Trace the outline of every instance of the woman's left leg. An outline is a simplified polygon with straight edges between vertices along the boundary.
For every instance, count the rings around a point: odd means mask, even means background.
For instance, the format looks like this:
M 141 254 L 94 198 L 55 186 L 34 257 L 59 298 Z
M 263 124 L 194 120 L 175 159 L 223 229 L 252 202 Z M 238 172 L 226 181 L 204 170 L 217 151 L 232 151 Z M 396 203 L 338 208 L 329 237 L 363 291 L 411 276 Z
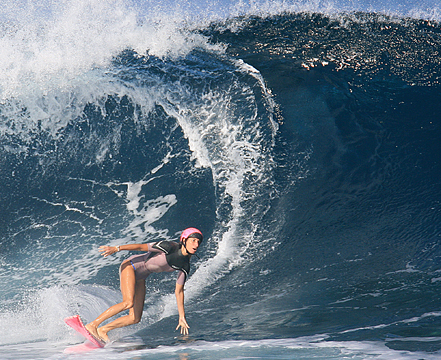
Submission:
M 137 298 L 136 292 L 139 285 L 137 285 L 138 281 L 136 279 L 135 271 L 130 262 L 126 260 L 122 263 L 121 267 L 120 280 L 120 284 L 123 300 L 122 302 L 112 306 L 101 314 L 96 319 L 85 326 L 88 331 L 93 335 L 97 337 L 102 337 L 97 329 L 100 324 L 106 320 L 112 317 L 125 310 L 132 309 L 135 303 L 135 298 Z M 102 339 L 106 341 L 109 339 L 107 337 Z M 145 284 L 144 286 L 144 294 L 145 292 Z
M 135 294 L 134 298 L 133 307 L 129 309 L 129 314 L 118 318 L 108 324 L 98 328 L 98 333 L 101 338 L 107 342 L 109 339 L 107 333 L 113 329 L 123 327 L 134 324 L 139 323 L 142 317 L 145 299 L 146 289 L 145 280 L 137 280 L 135 286 Z

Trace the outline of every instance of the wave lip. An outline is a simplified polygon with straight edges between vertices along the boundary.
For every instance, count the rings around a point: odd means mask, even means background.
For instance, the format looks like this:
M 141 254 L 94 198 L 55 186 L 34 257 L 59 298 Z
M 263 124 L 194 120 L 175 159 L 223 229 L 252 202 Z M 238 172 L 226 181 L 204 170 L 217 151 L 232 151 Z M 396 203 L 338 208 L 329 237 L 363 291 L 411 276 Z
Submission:
M 135 9 L 130 2 L 121 0 L 104 1 L 94 0 L 78 0 L 72 1 L 49 2 L 46 8 L 26 6 L 18 2 L 3 10 L 3 17 L 8 20 L 4 22 L 0 42 L 0 91 L 2 100 L 34 92 L 45 93 L 56 87 L 63 89 L 68 88 L 82 75 L 99 68 L 107 68 L 121 52 L 128 49 L 136 52 L 141 56 L 148 54 L 160 57 L 173 57 L 184 56 L 197 47 L 216 48 L 208 43 L 204 37 L 185 28 L 185 17 L 178 14 L 161 17 L 159 13 L 156 18 L 147 18 L 139 13 L 139 9 Z

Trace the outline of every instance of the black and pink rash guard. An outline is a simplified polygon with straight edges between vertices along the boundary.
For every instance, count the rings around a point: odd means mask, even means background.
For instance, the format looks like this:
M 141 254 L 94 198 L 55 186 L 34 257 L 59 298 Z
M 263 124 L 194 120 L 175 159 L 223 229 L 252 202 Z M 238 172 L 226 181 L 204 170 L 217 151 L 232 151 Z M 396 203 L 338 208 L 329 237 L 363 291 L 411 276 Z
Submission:
M 190 267 L 190 256 L 186 256 L 182 254 L 181 247 L 178 243 L 166 240 L 155 243 L 148 243 L 148 253 L 130 256 L 128 259 L 135 271 L 136 280 L 140 280 L 145 279 L 152 273 L 179 271 L 177 279 L 178 284 L 183 285 L 187 279 Z

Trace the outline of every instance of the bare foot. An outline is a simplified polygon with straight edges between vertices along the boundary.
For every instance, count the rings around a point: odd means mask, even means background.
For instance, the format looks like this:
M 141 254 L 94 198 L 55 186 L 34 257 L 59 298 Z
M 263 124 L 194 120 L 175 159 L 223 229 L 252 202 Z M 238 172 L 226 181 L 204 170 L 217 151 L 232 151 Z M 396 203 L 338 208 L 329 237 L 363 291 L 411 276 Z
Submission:
M 99 340 L 103 340 L 99 334 L 96 327 L 91 325 L 92 324 L 89 324 L 85 325 L 85 327 L 95 338 Z
M 103 340 L 104 342 L 108 343 L 110 340 L 108 336 L 107 337 L 107 332 L 102 328 L 104 327 L 101 327 L 97 329 L 97 331 L 99 338 Z

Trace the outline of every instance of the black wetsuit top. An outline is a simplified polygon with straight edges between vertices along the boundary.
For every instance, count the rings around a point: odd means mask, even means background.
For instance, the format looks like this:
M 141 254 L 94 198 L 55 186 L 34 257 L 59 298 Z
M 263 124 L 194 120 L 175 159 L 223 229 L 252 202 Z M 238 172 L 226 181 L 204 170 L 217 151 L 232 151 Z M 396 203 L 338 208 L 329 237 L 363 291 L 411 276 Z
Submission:
M 162 251 L 166 254 L 166 259 L 168 264 L 174 269 L 183 271 L 187 279 L 190 269 L 190 256 L 182 254 L 181 245 L 175 242 L 164 240 L 156 243 L 152 246 L 154 249 L 158 249 Z

